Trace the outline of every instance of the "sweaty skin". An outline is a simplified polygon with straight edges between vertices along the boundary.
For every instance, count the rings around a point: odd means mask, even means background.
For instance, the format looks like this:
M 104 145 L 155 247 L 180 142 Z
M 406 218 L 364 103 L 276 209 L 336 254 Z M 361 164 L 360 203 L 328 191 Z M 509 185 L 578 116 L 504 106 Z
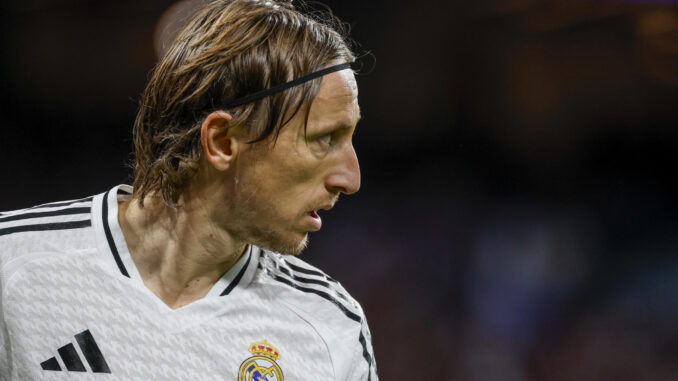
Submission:
M 231 116 L 223 111 L 212 112 L 203 122 L 201 139 L 203 150 L 200 168 L 174 210 L 151 195 L 145 199 L 143 209 L 135 198 L 119 205 L 119 221 L 132 257 L 146 286 L 172 309 L 179 308 L 205 296 L 222 275 L 234 265 L 250 244 L 282 253 L 297 255 L 306 247 L 309 232 L 319 229 L 318 209 L 331 209 L 340 193 L 349 194 L 357 192 L 360 186 L 360 171 L 356 154 L 352 144 L 352 136 L 360 116 L 357 87 L 353 73 L 347 69 L 323 76 L 319 91 L 311 106 L 306 137 L 303 128 L 303 112 L 299 112 L 281 131 L 275 145 L 271 139 L 247 145 L 248 137 L 230 126 Z

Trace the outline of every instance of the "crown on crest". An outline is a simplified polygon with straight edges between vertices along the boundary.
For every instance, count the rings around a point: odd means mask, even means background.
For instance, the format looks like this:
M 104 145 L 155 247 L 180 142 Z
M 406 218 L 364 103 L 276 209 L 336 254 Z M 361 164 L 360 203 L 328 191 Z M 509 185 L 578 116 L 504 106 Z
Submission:
M 280 356 L 278 349 L 274 347 L 265 340 L 260 342 L 256 342 L 250 345 L 249 351 L 254 355 L 258 355 L 268 357 L 273 359 L 278 360 Z

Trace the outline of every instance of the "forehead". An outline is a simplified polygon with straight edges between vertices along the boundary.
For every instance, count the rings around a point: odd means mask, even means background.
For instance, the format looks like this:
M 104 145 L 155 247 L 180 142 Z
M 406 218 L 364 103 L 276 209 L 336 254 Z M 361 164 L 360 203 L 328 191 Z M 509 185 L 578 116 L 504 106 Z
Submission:
M 317 98 L 322 99 L 328 99 L 336 97 L 342 97 L 342 96 L 357 100 L 358 90 L 353 72 L 350 69 L 346 69 L 331 73 L 323 77 L 322 80 L 321 86 L 317 95 Z
M 349 126 L 355 125 L 360 116 L 360 111 L 358 103 L 358 90 L 354 75 L 350 69 L 346 69 L 326 75 L 322 79 L 321 85 L 317 94 L 311 106 L 309 117 L 309 121 L 311 125 L 315 122 L 319 122 L 329 120 Z

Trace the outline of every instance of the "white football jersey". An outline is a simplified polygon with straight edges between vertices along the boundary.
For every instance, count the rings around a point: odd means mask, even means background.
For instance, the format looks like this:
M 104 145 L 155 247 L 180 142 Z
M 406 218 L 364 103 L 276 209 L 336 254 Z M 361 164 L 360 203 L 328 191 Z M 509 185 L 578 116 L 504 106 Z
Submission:
M 145 286 L 130 255 L 118 222 L 118 202 L 131 197 L 131 187 L 122 184 L 103 194 L 78 200 L 47 204 L 12 212 L 0 213 L 0 381 L 19 380 L 247 380 L 378 380 L 368 326 L 359 304 L 332 278 L 296 257 L 274 253 L 252 246 L 230 270 L 224 274 L 205 297 L 173 311 Z

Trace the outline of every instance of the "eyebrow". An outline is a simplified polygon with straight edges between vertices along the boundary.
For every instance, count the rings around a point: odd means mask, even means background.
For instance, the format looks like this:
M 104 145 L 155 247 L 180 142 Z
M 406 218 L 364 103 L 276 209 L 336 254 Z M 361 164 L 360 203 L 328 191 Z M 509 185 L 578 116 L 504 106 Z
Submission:
M 331 131 L 344 130 L 348 130 L 354 127 L 355 126 L 351 123 L 347 123 L 344 121 L 340 121 L 332 124 L 328 124 L 324 126 L 321 126 L 320 131 L 327 132 Z M 356 126 L 359 120 L 359 118 L 356 122 Z
M 321 126 L 320 126 L 319 130 L 324 131 L 336 130 L 341 129 L 346 129 L 354 127 L 354 124 L 350 123 L 348 123 L 344 120 L 341 120 L 334 123 L 329 124 Z M 362 117 L 359 110 L 359 112 L 358 116 L 355 122 L 355 125 L 357 125 L 361 119 Z

